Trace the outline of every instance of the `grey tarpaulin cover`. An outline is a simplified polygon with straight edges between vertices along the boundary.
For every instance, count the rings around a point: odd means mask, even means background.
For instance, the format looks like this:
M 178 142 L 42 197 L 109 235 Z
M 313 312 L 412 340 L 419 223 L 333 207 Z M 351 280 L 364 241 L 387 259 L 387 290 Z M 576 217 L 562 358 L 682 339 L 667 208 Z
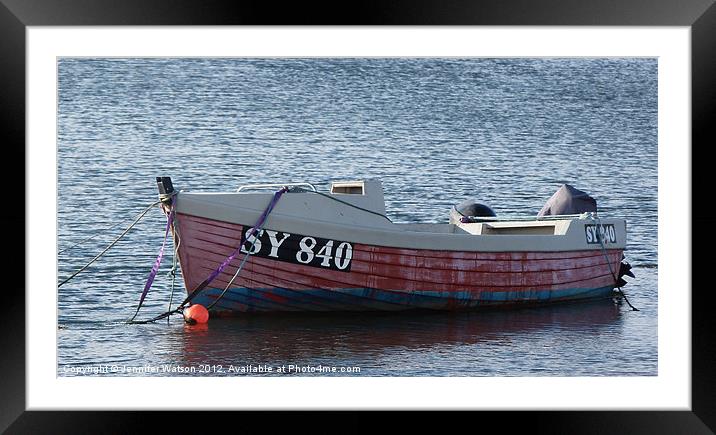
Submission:
M 568 184 L 563 184 L 557 191 L 545 204 L 538 214 L 538 217 L 542 216 L 555 215 L 580 214 L 586 212 L 597 212 L 597 206 L 596 200 L 584 192 L 579 190 Z

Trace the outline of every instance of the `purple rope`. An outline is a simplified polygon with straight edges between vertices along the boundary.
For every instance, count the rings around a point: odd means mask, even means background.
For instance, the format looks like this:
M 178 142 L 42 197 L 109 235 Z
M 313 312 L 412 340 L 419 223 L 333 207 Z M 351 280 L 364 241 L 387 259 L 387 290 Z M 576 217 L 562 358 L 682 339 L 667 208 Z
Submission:
M 211 283 L 235 257 L 241 250 L 243 243 L 239 243 L 239 245 L 233 253 L 222 262 L 220 266 L 196 288 L 188 298 L 181 304 L 182 306 L 190 301 L 197 294 Z M 289 188 L 284 187 L 275 192 L 271 201 L 259 218 L 256 224 L 250 230 L 246 237 L 247 240 L 263 226 L 268 216 L 280 198 Z
M 166 226 L 164 239 L 157 258 L 154 263 L 146 282 L 144 289 L 141 295 L 137 311 L 132 319 L 133 320 L 136 316 L 143 303 L 144 300 L 150 289 L 157 274 L 164 255 L 165 247 L 169 232 L 173 222 L 175 214 L 175 209 L 176 199 L 172 203 L 168 217 Z

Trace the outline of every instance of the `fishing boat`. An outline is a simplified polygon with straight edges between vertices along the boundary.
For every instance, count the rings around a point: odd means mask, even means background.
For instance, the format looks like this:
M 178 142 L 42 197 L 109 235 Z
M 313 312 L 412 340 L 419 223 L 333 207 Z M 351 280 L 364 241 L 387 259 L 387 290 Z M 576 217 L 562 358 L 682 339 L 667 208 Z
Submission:
M 212 315 L 258 312 L 317 311 L 392 311 L 412 309 L 451 310 L 501 306 L 518 306 L 611 297 L 625 282 L 622 275 L 632 275 L 623 257 L 626 244 L 626 220 L 598 217 L 594 199 L 568 185 L 562 187 L 537 216 L 518 218 L 498 218 L 489 207 L 470 200 L 452 207 L 444 223 L 393 223 L 386 214 L 382 182 L 373 179 L 333 182 L 325 193 L 309 183 L 288 183 L 276 185 L 247 185 L 230 192 L 191 192 L 175 190 L 170 177 L 156 178 L 163 207 L 168 216 L 173 214 L 171 229 L 184 283 L 191 303 L 209 307 Z

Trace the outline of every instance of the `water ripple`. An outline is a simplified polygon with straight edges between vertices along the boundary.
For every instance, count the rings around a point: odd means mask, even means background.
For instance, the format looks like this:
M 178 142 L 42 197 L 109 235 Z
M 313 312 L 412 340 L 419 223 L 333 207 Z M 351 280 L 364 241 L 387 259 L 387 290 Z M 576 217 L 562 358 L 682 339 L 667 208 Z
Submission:
M 449 206 L 472 197 L 491 206 L 499 214 L 534 215 L 561 183 L 569 182 L 597 198 L 601 214 L 625 217 L 629 223 L 628 258 L 638 275 L 625 289 L 640 312 L 612 303 L 486 313 L 271 317 L 212 321 L 207 330 L 188 329 L 178 320 L 154 325 L 128 326 L 120 323 L 130 317 L 161 241 L 164 216 L 155 210 L 105 257 L 59 291 L 58 349 L 61 375 L 73 375 L 62 369 L 79 365 L 106 364 L 321 364 L 362 367 L 364 376 L 470 376 L 657 375 L 657 60 L 649 59 L 67 59 L 59 60 L 58 188 L 58 246 L 62 249 L 99 232 L 95 240 L 59 255 L 58 275 L 65 278 L 108 244 L 118 231 L 103 233 L 103 229 L 138 212 L 157 197 L 154 176 L 171 175 L 177 188 L 189 190 L 232 190 L 241 184 L 303 180 L 322 184 L 334 179 L 380 177 L 384 183 L 388 215 L 396 222 L 447 222 Z M 164 264 L 143 312 L 147 317 L 165 310 L 170 290 Z

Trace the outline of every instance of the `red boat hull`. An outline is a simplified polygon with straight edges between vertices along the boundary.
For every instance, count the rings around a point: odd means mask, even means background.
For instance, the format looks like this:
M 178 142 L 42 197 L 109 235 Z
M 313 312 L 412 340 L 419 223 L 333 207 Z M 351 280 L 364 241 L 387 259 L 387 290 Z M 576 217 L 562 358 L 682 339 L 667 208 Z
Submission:
M 262 311 L 344 311 L 430 309 L 452 310 L 488 306 L 554 302 L 611 296 L 615 279 L 612 271 L 618 271 L 623 255 L 622 249 L 551 252 L 460 252 L 441 250 L 407 249 L 352 243 L 351 258 L 335 259 L 332 268 L 282 261 L 272 258 L 251 255 L 223 297 L 213 308 L 214 312 L 232 313 Z M 178 213 L 176 223 L 181 268 L 187 291 L 191 294 L 239 245 L 248 227 L 226 222 Z M 226 288 L 246 254 L 242 252 L 193 301 L 208 306 Z

